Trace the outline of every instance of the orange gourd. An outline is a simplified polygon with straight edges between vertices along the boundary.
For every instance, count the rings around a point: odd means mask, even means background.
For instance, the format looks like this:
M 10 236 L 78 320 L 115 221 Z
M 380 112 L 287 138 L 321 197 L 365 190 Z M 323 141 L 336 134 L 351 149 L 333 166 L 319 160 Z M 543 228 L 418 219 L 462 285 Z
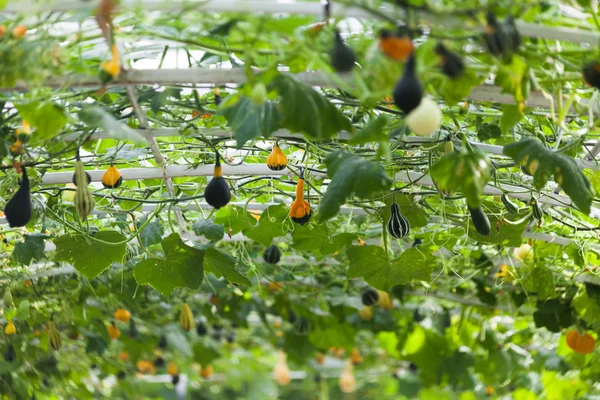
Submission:
M 590 335 L 585 332 L 582 336 L 577 330 L 573 330 L 568 332 L 566 336 L 566 340 L 567 344 L 570 348 L 576 352 L 583 354 L 589 354 L 594 350 L 596 342 L 594 338 Z
M 123 322 L 127 322 L 131 319 L 131 314 L 128 310 L 120 308 L 115 311 L 113 315 L 115 319 Z
M 145 360 L 140 360 L 136 363 L 136 367 L 139 372 L 143 374 L 147 374 L 152 375 L 156 373 L 156 369 L 154 365 L 151 361 Z
M 269 169 L 277 171 L 285 169 L 287 166 L 287 159 L 286 155 L 282 152 L 281 148 L 276 144 L 273 148 L 271 153 L 267 158 L 267 165 Z
M 208 365 L 204 367 L 201 367 L 200 369 L 200 373 L 199 373 L 202 378 L 210 378 L 213 374 L 213 369 L 212 365 Z
M 177 375 L 179 374 L 179 370 L 175 362 L 170 362 L 167 369 L 167 373 L 172 376 Z
M 379 39 L 379 48 L 389 59 L 396 61 L 404 61 L 413 53 L 414 47 L 412 40 L 406 36 L 402 36 L 394 32 L 385 29 L 380 32 Z
M 113 321 L 107 328 L 109 336 L 111 339 L 115 340 L 119 338 L 121 334 L 121 332 L 115 325 Z
M 350 360 L 354 365 L 359 364 L 363 362 L 363 358 L 360 352 L 357 348 L 353 348 L 350 354 Z
M 296 197 L 294 201 L 291 206 L 289 214 L 293 221 L 301 225 L 305 224 L 309 221 L 311 217 L 311 213 L 310 204 L 304 200 L 304 171 L 305 170 L 301 169 L 300 177 L 298 180 L 296 190 Z
M 103 175 L 102 178 L 102 183 L 105 188 L 109 188 L 114 189 L 118 188 L 122 183 L 123 179 L 119 170 L 111 164 L 111 165 Z

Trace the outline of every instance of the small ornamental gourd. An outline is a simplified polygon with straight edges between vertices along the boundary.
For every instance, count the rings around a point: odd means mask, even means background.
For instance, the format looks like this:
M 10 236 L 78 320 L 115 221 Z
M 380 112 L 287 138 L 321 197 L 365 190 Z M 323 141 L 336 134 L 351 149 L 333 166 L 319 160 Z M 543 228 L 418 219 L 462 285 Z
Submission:
M 9 308 L 13 306 L 13 297 L 10 288 L 6 288 L 6 289 L 3 296 L 4 306 L 5 308 Z
M 117 320 L 118 320 L 122 322 L 127 322 L 129 321 L 131 317 L 131 313 L 127 310 L 125 309 L 119 308 L 114 312 L 113 317 Z
M 356 57 L 353 50 L 346 44 L 341 36 L 340 32 L 336 29 L 334 33 L 334 43 L 333 48 L 331 54 L 331 62 L 334 69 L 338 72 L 348 72 L 352 71 L 356 62 Z
M 379 296 L 378 291 L 372 288 L 368 288 L 363 291 L 362 296 L 362 301 L 363 305 L 368 306 L 372 306 L 378 303 L 379 299 Z
M 350 353 L 350 361 L 355 365 L 359 364 L 363 362 L 363 358 L 360 352 L 357 348 L 353 348 L 351 352 Z
M 220 161 L 220 157 L 218 153 L 216 153 L 216 159 L 213 177 L 205 188 L 204 195 L 206 202 L 216 209 L 220 209 L 229 203 L 231 199 L 231 191 L 229 185 L 226 180 L 222 175 L 222 169 Z
M 501 196 L 501 200 L 504 206 L 508 213 L 513 214 L 517 214 L 519 211 L 519 206 L 515 203 L 511 201 L 505 193 L 504 192 Z
M 362 320 L 369 321 L 373 318 L 373 311 L 372 307 L 366 306 L 363 309 L 359 310 L 358 314 Z
M 219 106 L 221 104 L 222 100 L 221 96 L 220 95 L 220 89 L 215 87 L 213 91 L 214 95 L 214 97 L 215 105 Z
M 278 384 L 283 386 L 288 385 L 291 381 L 291 372 L 288 366 L 286 361 L 287 355 L 282 351 L 277 352 L 277 361 L 274 367 L 273 372 L 273 378 Z
M 600 89 L 600 62 L 596 61 L 593 61 L 586 64 L 583 68 L 583 77 L 585 82 L 589 85 L 595 88 Z
M 77 153 L 77 159 L 75 163 L 75 185 L 77 186 L 74 201 L 75 207 L 81 219 L 85 219 L 91 212 L 94 208 L 95 202 L 88 186 L 89 180 L 84 169 L 84 166 L 79 157 L 79 153 Z
M 276 144 L 273 148 L 271 153 L 267 158 L 267 165 L 269 169 L 277 171 L 285 169 L 287 166 L 287 158 L 279 146 Z
M 390 235 L 395 238 L 398 239 L 402 238 L 408 235 L 410 231 L 410 224 L 407 218 L 402 215 L 399 205 L 395 201 L 391 204 L 390 213 L 390 217 L 387 224 L 387 230 Z
M 179 321 L 181 329 L 187 332 L 188 332 L 193 329 L 195 324 L 193 315 L 192 311 L 190 307 L 187 303 L 184 303 L 181 310 L 180 315 Z
M 16 356 L 16 352 L 14 347 L 10 342 L 4 352 L 4 359 L 6 362 L 11 363 L 15 361 L 17 357 Z
M 7 203 L 4 209 L 4 213 L 10 227 L 22 227 L 28 224 L 31 219 L 32 213 L 32 208 L 30 190 L 30 184 L 27 173 L 25 168 L 23 168 L 22 180 L 19 189 Z
M 160 368 L 164 367 L 165 363 L 164 357 L 163 359 L 160 355 L 156 357 L 156 358 L 153 362 L 153 364 L 156 368 Z
M 465 67 L 464 63 L 460 56 L 454 52 L 448 49 L 444 44 L 440 42 L 437 45 L 435 49 L 436 52 L 440 58 L 440 63 L 442 71 L 445 75 L 452 79 L 460 77 L 464 73 Z
M 391 310 L 393 307 L 393 303 L 388 293 L 383 291 L 377 290 L 379 296 L 378 303 L 379 306 L 387 310 Z
M 382 29 L 379 34 L 379 48 L 383 54 L 390 59 L 396 61 L 404 61 L 414 52 L 414 46 L 412 41 L 408 36 L 404 36 L 387 29 Z
M 118 77 L 120 73 L 121 68 L 120 59 L 117 46 L 113 43 L 111 46 L 111 60 L 102 62 L 100 67 L 101 71 L 100 75 L 103 82 L 107 82 Z
M 404 72 L 400 80 L 397 82 L 393 91 L 394 102 L 398 108 L 406 114 L 408 114 L 419 106 L 423 97 L 424 89 L 416 73 L 416 61 L 414 53 L 410 55 L 406 64 Z
M 168 366 L 167 369 L 167 373 L 172 376 L 177 375 L 179 374 L 179 370 L 176 363 L 172 361 L 171 361 Z
M 487 15 L 487 23 L 484 35 L 484 40 L 490 53 L 496 56 L 508 56 L 517 50 L 521 43 L 521 37 L 515 25 L 514 17 L 510 16 L 507 17 L 504 25 L 501 25 L 492 11 L 489 11 Z
M 206 379 L 211 377 L 213 374 L 213 368 L 210 364 L 203 367 L 201 365 L 200 369 L 199 374 L 201 377 Z
M 118 339 L 121 335 L 121 331 L 118 329 L 113 321 L 107 328 L 108 333 L 110 338 L 113 340 L 114 340 Z
M 103 175 L 102 178 L 102 183 L 105 188 L 115 189 L 119 187 L 122 183 L 122 177 L 120 171 L 112 164 Z
M 443 118 L 442 112 L 436 102 L 427 97 L 422 99 L 419 105 L 406 116 L 406 124 L 409 129 L 418 136 L 428 136 L 434 133 L 440 129 Z
M 207 334 L 208 330 L 206 326 L 203 322 L 199 322 L 196 327 L 196 331 L 198 336 L 204 336 Z
M 263 258 L 266 263 L 271 264 L 276 264 L 280 261 L 281 257 L 281 253 L 279 249 L 276 245 L 272 245 L 266 249 L 263 254 Z
M 536 199 L 532 196 L 529 203 L 530 204 L 532 212 L 533 217 L 541 223 L 542 222 L 544 213 Z
M 56 351 L 58 351 L 60 348 L 62 344 L 62 339 L 60 333 L 57 328 L 54 322 L 51 320 L 48 324 L 47 330 L 48 340 L 49 347 Z
M 478 233 L 483 236 L 489 236 L 491 227 L 489 220 L 487 216 L 481 207 L 473 208 L 468 207 L 470 213 L 472 221 L 475 228 Z
M 572 330 L 567 333 L 566 338 L 567 345 L 576 352 L 583 354 L 589 354 L 594 350 L 596 342 L 594 338 L 590 335 L 585 332 L 582 336 L 578 330 Z
M 5 334 L 9 336 L 12 335 L 16 334 L 16 328 L 14 322 L 11 320 L 10 322 L 9 320 L 4 330 Z
M 161 335 L 159 339 L 159 341 L 157 347 L 160 349 L 164 350 L 167 348 L 168 344 L 167 339 L 165 335 Z
M 290 210 L 289 215 L 293 221 L 301 225 L 307 224 L 311 218 L 312 214 L 310 206 L 308 202 L 304 200 L 304 169 L 301 167 L 300 176 L 297 183 L 296 190 L 296 197 L 291 206 Z
M 339 384 L 340 390 L 344 393 L 349 393 L 353 392 L 356 388 L 356 382 L 353 370 L 353 365 L 351 361 L 348 361 L 339 379 Z

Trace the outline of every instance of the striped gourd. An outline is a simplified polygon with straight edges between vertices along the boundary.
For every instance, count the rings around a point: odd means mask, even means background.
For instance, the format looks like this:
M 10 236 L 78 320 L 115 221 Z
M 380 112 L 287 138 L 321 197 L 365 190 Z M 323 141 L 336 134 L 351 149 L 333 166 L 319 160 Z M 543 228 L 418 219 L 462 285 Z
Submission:
M 505 207 L 508 213 L 512 214 L 516 214 L 519 212 L 519 208 L 517 204 L 511 201 L 505 193 L 504 192 L 501 196 L 501 200 Z
M 489 236 L 490 234 L 491 228 L 489 219 L 481 207 L 473 208 L 468 208 L 470 213 L 473 224 L 476 230 L 480 235 L 485 236 Z
M 390 217 L 388 221 L 387 228 L 388 231 L 391 236 L 398 239 L 402 238 L 408 235 L 410 231 L 410 224 L 407 218 L 402 215 L 399 205 L 395 202 L 392 202 L 391 208 Z
M 543 211 L 534 197 L 532 197 L 530 201 L 530 205 L 533 213 L 534 218 L 540 221 L 543 219 Z
M 89 215 L 94 208 L 95 202 L 91 192 L 89 189 L 87 176 L 82 162 L 78 160 L 75 164 L 75 179 L 77 188 L 74 200 L 75 206 L 78 213 L 81 218 L 84 219 Z

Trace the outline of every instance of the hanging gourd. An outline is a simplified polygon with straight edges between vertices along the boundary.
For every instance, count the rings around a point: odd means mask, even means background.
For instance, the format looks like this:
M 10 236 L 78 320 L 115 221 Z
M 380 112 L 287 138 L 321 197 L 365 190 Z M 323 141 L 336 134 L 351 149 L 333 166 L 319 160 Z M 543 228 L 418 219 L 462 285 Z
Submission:
M 208 331 L 208 330 L 205 324 L 201 321 L 197 324 L 196 329 L 197 335 L 201 337 L 206 335 Z
M 355 365 L 359 364 L 363 362 L 363 358 L 360 352 L 357 348 L 353 348 L 351 352 L 350 353 L 350 361 Z
M 179 374 L 179 370 L 176 363 L 172 361 L 171 361 L 168 366 L 167 369 L 167 373 L 172 376 L 177 375 Z
M 382 29 L 379 34 L 379 47 L 383 54 L 390 59 L 396 61 L 404 61 L 414 52 L 414 46 L 412 41 L 408 36 L 404 36 L 387 29 Z
M 276 143 L 267 159 L 267 165 L 269 169 L 277 171 L 285 169 L 287 166 L 287 157 Z
M 105 188 L 115 189 L 119 187 L 122 183 L 122 177 L 120 172 L 111 162 L 111 165 L 103 175 L 102 178 L 102 183 Z
M 5 204 L 4 213 L 10 227 L 23 227 L 31 220 L 32 212 L 32 208 L 30 190 L 30 184 L 25 167 L 22 170 L 22 179 L 20 187 L 10 200 Z
M 13 321 L 11 320 L 10 322 L 9 320 L 4 330 L 5 334 L 8 336 L 16 334 L 16 327 Z
M 279 249 L 276 245 L 272 245 L 265 250 L 263 254 L 263 258 L 266 263 L 271 264 L 276 264 L 280 261 L 281 257 L 281 253 Z
M 110 325 L 107 328 L 108 333 L 110 338 L 113 340 L 115 340 L 119 338 L 121 334 L 121 332 L 116 326 L 113 320 Z
M 501 200 L 505 208 L 509 214 L 518 214 L 519 210 L 519 206 L 515 203 L 510 200 L 506 194 L 507 193 L 503 193 L 501 196 Z
M 273 370 L 273 378 L 279 385 L 283 386 L 288 385 L 291 381 L 291 372 L 286 362 L 287 354 L 280 350 L 277 354 L 277 360 Z
M 11 363 L 15 361 L 17 357 L 16 356 L 16 352 L 14 347 L 10 342 L 4 352 L 4 359 L 6 362 Z
M 390 217 L 387 224 L 387 229 L 389 234 L 393 237 L 399 239 L 404 237 L 408 235 L 410 231 L 410 224 L 408 220 L 401 212 L 399 205 L 395 201 L 391 204 L 390 213 Z
M 215 87 L 213 93 L 214 93 L 214 97 L 215 105 L 219 106 L 221 104 L 222 100 L 221 95 L 220 97 L 220 92 L 219 88 Z
M 129 321 L 131 317 L 131 313 L 127 310 L 122 308 L 117 308 L 113 314 L 113 317 L 117 320 L 124 322 L 128 322 Z
M 460 77 L 464 73 L 465 67 L 464 63 L 458 54 L 448 49 L 444 44 L 440 42 L 436 46 L 435 50 L 437 54 L 440 58 L 440 63 L 442 71 L 445 75 L 452 79 Z
M 62 344 L 62 339 L 60 333 L 57 328 L 54 322 L 51 320 L 48 324 L 47 330 L 48 340 L 49 347 L 56 351 L 58 351 L 60 348 Z
M 473 208 L 468 208 L 470 213 L 473 224 L 476 230 L 480 235 L 485 236 L 489 236 L 491 227 L 489 220 L 487 216 L 481 207 Z
M 74 201 L 75 207 L 81 219 L 85 219 L 91 212 L 94 208 L 95 202 L 88 186 L 91 179 L 88 179 L 89 175 L 85 172 L 83 164 L 79 156 L 79 152 L 77 152 L 75 167 L 75 173 L 74 180 L 77 187 Z
M 590 335 L 585 332 L 582 336 L 578 330 L 572 330 L 567 333 L 566 338 L 567 345 L 573 350 L 578 353 L 583 354 L 589 354 L 594 350 L 596 342 L 594 338 Z
M 487 22 L 484 34 L 484 40 L 489 52 L 493 55 L 500 57 L 501 56 L 508 56 L 517 50 L 521 43 L 521 38 L 515 24 L 514 17 L 510 16 L 507 17 L 504 24 L 500 24 L 495 15 L 492 11 L 488 11 L 486 18 Z
M 359 310 L 358 314 L 362 320 L 369 321 L 373 318 L 373 311 L 372 307 L 366 306 L 363 309 Z
M 355 377 L 353 371 L 353 363 L 349 360 L 346 365 L 339 379 L 339 384 L 340 390 L 344 393 L 349 393 L 353 392 L 356 388 L 356 382 Z
M 540 206 L 539 205 L 538 201 L 532 196 L 529 203 L 530 204 L 533 216 L 537 221 L 538 219 L 538 225 L 541 225 L 543 218 L 544 213 Z
M 418 136 L 427 136 L 431 135 L 440 129 L 443 119 L 442 113 L 437 103 L 428 97 L 427 97 L 422 99 L 419 105 L 406 116 L 406 124 L 409 129 Z
M 187 332 L 193 329 L 195 324 L 193 314 L 191 309 L 187 303 L 183 303 L 182 308 L 180 313 L 180 317 L 179 321 L 181 329 Z
M 393 303 L 388 293 L 383 291 L 377 290 L 378 294 L 378 302 L 377 304 L 381 307 L 387 310 L 391 310 L 393 307 Z
M 229 203 L 231 199 L 231 191 L 228 183 L 222 175 L 222 170 L 219 153 L 217 151 L 213 177 L 205 188 L 204 194 L 206 202 L 216 209 L 220 209 Z
M 211 377 L 213 374 L 213 369 L 212 365 L 208 364 L 210 365 L 203 366 L 205 367 L 201 366 L 200 369 L 199 374 L 201 377 L 206 379 Z
M 593 61 L 588 63 L 584 66 L 582 71 L 584 80 L 588 85 L 598 89 L 600 89 L 600 62 L 596 61 Z
M 362 301 L 363 305 L 368 306 L 372 306 L 378 303 L 379 299 L 379 296 L 378 291 L 372 288 L 368 288 L 363 291 L 362 296 Z
M 334 33 L 334 43 L 333 48 L 331 54 L 331 62 L 334 69 L 338 72 L 348 72 L 352 71 L 356 62 L 356 57 L 353 50 L 346 44 L 341 36 L 340 32 L 336 29 Z
M 101 78 L 103 82 L 107 82 L 118 77 L 120 73 L 121 68 L 120 59 L 117 47 L 114 43 L 111 46 L 111 58 L 109 61 L 105 61 L 101 63 Z
M 301 225 L 306 224 L 311 218 L 312 212 L 311 214 L 310 204 L 304 200 L 304 170 L 302 167 L 300 171 L 300 176 L 297 183 L 296 190 L 296 197 L 291 206 L 290 210 L 289 215 L 293 221 Z
M 419 106 L 423 97 L 424 89 L 416 73 L 416 60 L 413 52 L 409 57 L 405 67 L 405 69 L 401 78 L 396 84 L 393 92 L 394 102 L 398 108 L 406 114 L 408 114 Z

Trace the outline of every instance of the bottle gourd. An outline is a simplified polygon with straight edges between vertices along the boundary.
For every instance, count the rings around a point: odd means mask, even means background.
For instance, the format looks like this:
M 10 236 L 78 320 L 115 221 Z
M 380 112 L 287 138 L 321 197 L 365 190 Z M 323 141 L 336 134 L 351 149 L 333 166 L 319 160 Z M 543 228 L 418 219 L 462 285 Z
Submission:
M 77 186 L 74 201 L 76 210 L 81 219 L 85 219 L 91 212 L 94 208 L 95 204 L 92 194 L 88 186 L 89 182 L 88 175 L 84 169 L 83 162 L 80 160 L 78 151 L 77 155 L 77 159 L 75 163 L 75 185 Z
M 387 224 L 387 229 L 389 234 L 396 239 L 400 239 L 408 235 L 410 231 L 410 224 L 408 220 L 401 212 L 399 205 L 395 201 L 391 204 L 390 213 L 390 217 Z
M 346 44 L 344 42 L 341 36 L 339 31 L 336 29 L 334 33 L 334 43 L 333 48 L 331 54 L 331 63 L 334 69 L 338 72 L 350 72 L 354 67 L 356 61 L 356 57 L 353 50 Z
M 31 220 L 32 212 L 32 208 L 30 190 L 30 184 L 27 173 L 25 168 L 23 168 L 22 180 L 19 189 L 7 203 L 4 209 L 4 213 L 10 227 L 23 227 Z
M 421 102 L 424 91 L 423 87 L 416 73 L 416 61 L 414 53 L 409 56 L 405 69 L 401 78 L 396 84 L 393 93 L 394 102 L 398 108 L 407 114 L 417 108 Z
M 302 167 L 300 174 L 297 184 L 296 189 L 296 197 L 291 206 L 290 210 L 289 215 L 293 221 L 301 225 L 306 224 L 310 219 L 312 215 L 310 204 L 304 200 L 304 170 Z
M 195 323 L 192 311 L 190 307 L 187 303 L 183 303 L 182 308 L 180 313 L 180 317 L 179 321 L 181 329 L 187 332 L 193 329 L 195 325 Z
M 222 175 L 222 169 L 220 161 L 220 157 L 218 153 L 216 153 L 216 159 L 213 177 L 206 187 L 204 193 L 205 199 L 207 203 L 216 209 L 220 209 L 229 203 L 231 199 L 231 191 L 226 179 Z
M 464 74 L 465 67 L 464 63 L 458 54 L 448 49 L 444 44 L 440 42 L 437 45 L 435 49 L 436 52 L 440 58 L 441 69 L 444 74 L 450 78 L 454 79 L 459 77 Z

